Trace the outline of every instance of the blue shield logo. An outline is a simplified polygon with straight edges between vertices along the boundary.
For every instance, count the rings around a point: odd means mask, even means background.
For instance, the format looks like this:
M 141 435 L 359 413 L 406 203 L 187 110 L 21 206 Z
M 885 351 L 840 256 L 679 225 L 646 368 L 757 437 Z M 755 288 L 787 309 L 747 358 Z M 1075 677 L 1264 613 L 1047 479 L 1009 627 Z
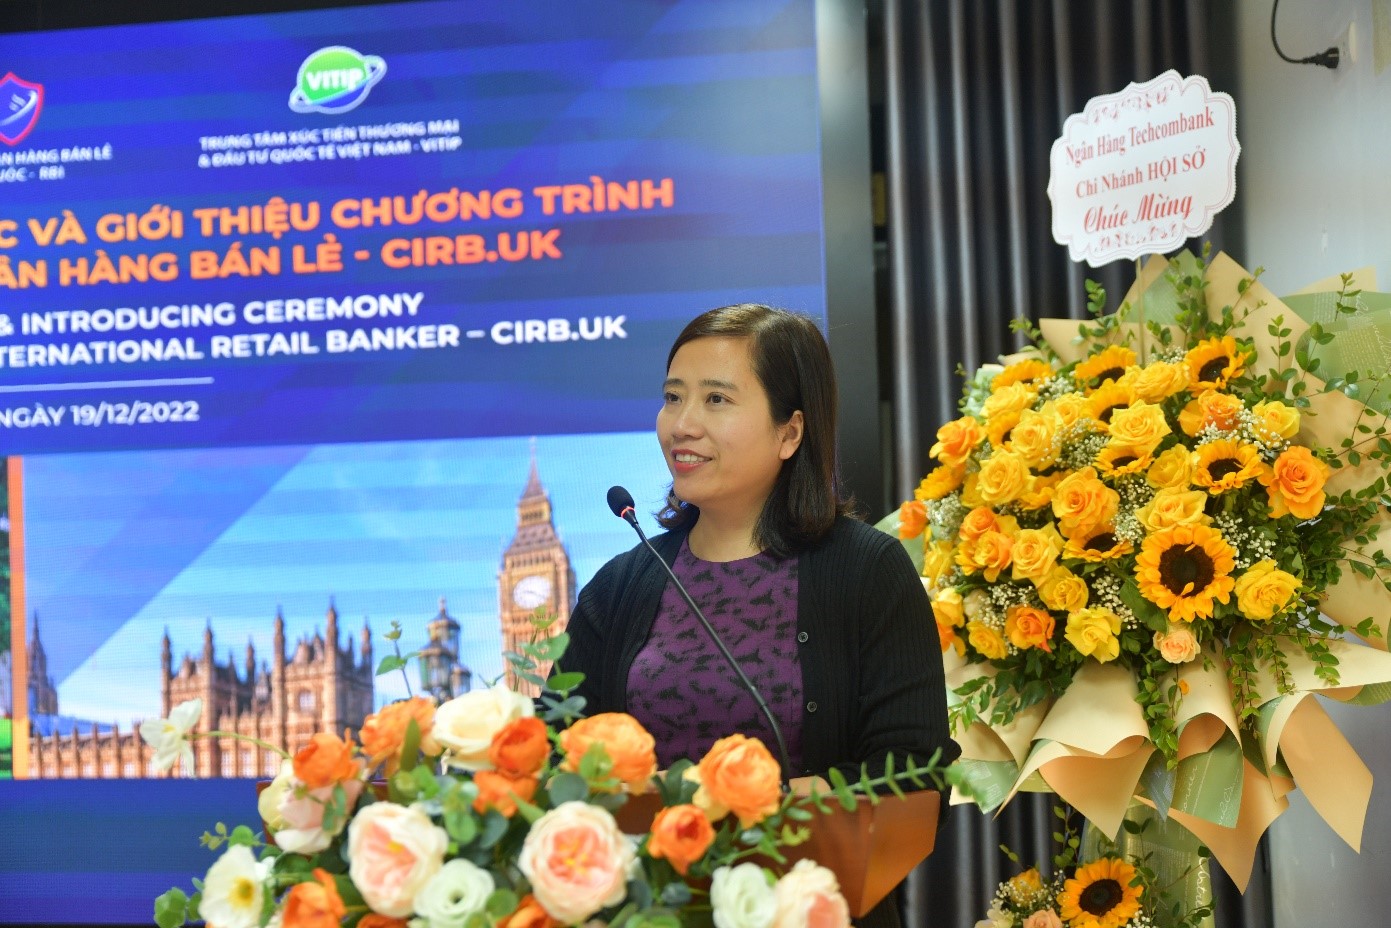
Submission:
M 44 86 L 22 80 L 12 72 L 8 72 L 0 82 L 0 140 L 10 146 L 16 145 L 25 138 L 36 125 L 42 108 L 44 93 Z

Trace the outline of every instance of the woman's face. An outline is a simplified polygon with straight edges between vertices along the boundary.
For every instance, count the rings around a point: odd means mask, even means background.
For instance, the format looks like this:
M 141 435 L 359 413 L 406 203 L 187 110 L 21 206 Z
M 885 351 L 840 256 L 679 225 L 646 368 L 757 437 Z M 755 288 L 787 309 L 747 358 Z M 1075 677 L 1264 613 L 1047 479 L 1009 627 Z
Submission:
M 758 513 L 772 489 L 782 465 L 800 446 L 803 418 L 800 409 L 781 427 L 773 421 L 769 400 L 752 367 L 748 338 L 708 337 L 687 342 L 674 354 L 663 389 L 664 402 L 657 418 L 657 431 L 677 497 L 706 511 Z

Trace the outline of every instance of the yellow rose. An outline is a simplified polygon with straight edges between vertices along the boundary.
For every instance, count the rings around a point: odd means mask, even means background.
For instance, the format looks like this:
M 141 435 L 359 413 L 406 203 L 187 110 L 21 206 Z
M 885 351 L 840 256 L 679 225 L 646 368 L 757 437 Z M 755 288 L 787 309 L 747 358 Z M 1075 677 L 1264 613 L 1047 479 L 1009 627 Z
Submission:
M 983 501 L 980 497 L 977 487 L 978 479 L 978 472 L 972 472 L 965 477 L 961 490 L 960 497 L 962 504 L 969 507 L 978 507 L 983 505 Z
M 1049 466 L 1056 461 L 1061 446 L 1057 436 L 1059 423 L 1056 416 L 1033 410 L 1024 410 L 1010 434 L 1009 450 L 1020 456 L 1030 468 L 1039 469 Z
M 1287 606 L 1302 585 L 1298 578 L 1276 567 L 1275 561 L 1266 559 L 1252 566 L 1236 580 L 1237 605 L 1245 617 L 1252 620 L 1268 620 Z
M 1064 533 L 1070 533 L 1077 528 L 1105 523 L 1112 520 L 1119 508 L 1119 497 L 1116 491 L 1106 486 L 1098 477 L 1094 468 L 1088 467 L 1067 476 L 1055 489 L 1052 501 L 1052 510 L 1060 522 Z
M 1136 371 L 1130 384 L 1138 397 L 1148 403 L 1157 403 L 1185 389 L 1189 381 L 1189 372 L 1186 364 L 1180 363 L 1156 362 Z
M 1152 451 L 1171 431 L 1161 407 L 1144 402 L 1138 402 L 1128 407 L 1113 412 L 1109 425 L 1112 444 L 1142 449 L 1146 452 Z
M 1269 401 L 1256 404 L 1251 410 L 1264 428 L 1284 439 L 1293 439 L 1300 428 L 1300 415 L 1299 411 L 1278 401 Z
M 1046 476 L 1038 475 L 1031 477 L 1028 486 L 1015 502 L 1025 509 L 1035 510 L 1050 506 L 1057 486 L 1066 475 L 1062 473 L 1054 473 Z
M 1184 490 L 1176 488 L 1162 489 L 1149 503 L 1134 512 L 1137 519 L 1150 533 L 1181 524 L 1209 524 L 1210 520 L 1203 511 L 1209 496 L 1201 490 Z
M 944 624 L 953 627 L 960 627 L 965 624 L 964 607 L 960 592 L 954 588 L 948 588 L 937 593 L 931 601 L 931 607 L 939 625 Z
M 1172 664 L 1186 663 L 1196 658 L 1200 652 L 1200 647 L 1195 634 L 1186 623 L 1171 623 L 1165 632 L 1155 632 L 1153 639 L 1154 646 L 1165 660 Z
M 1173 488 L 1180 489 L 1187 488 L 1190 484 L 1192 469 L 1192 459 L 1190 450 L 1182 445 L 1175 445 L 1159 455 L 1146 473 L 1147 483 L 1159 489 Z
M 1068 618 L 1065 637 L 1080 654 L 1093 657 L 1103 664 L 1119 656 L 1119 636 L 1121 629 L 1121 619 L 1109 609 L 1099 606 L 1086 608 L 1072 612 Z
M 1026 579 L 1037 581 L 1053 568 L 1063 548 L 1063 541 L 1053 524 L 1049 524 L 1041 529 L 1023 529 L 1015 536 L 1011 553 L 1012 559 L 1012 580 Z
M 1046 414 L 1050 414 L 1056 417 L 1061 427 L 1066 427 L 1089 415 L 1089 403 L 1086 397 L 1079 393 L 1069 393 L 1058 397 L 1043 406 L 1042 411 Z
M 927 501 L 940 499 L 960 487 L 965 475 L 964 467 L 942 465 L 937 467 L 923 479 L 914 494 L 916 500 Z
M 998 451 L 981 463 L 976 489 L 982 499 L 987 505 L 996 506 L 1012 501 L 1028 487 L 1029 471 L 1022 458 L 1007 451 Z
M 1018 413 L 1032 407 L 1037 395 L 1036 391 L 1024 383 L 1013 383 L 993 392 L 983 403 L 981 412 L 987 421 L 1005 413 Z
M 953 557 L 953 544 L 949 541 L 939 541 L 925 546 L 922 574 L 924 581 L 931 587 L 935 587 L 943 574 L 950 569 Z
M 1001 528 L 999 518 L 993 510 L 985 506 L 978 506 L 967 512 L 962 520 L 958 531 L 960 539 L 964 541 L 972 541 L 977 539 L 987 531 L 997 531 Z
M 991 660 L 998 660 L 1004 658 L 1008 652 L 1005 641 L 999 632 L 982 622 L 973 621 L 967 627 L 969 645 L 983 656 Z
M 1089 596 L 1089 591 L 1084 579 L 1061 566 L 1052 569 L 1036 584 L 1040 597 L 1049 609 L 1070 613 L 1080 610 L 1086 606 Z
M 985 431 L 974 417 L 966 416 L 944 424 L 936 433 L 937 440 L 929 451 L 930 456 L 947 465 L 957 467 L 964 465 L 971 452 L 985 438 Z

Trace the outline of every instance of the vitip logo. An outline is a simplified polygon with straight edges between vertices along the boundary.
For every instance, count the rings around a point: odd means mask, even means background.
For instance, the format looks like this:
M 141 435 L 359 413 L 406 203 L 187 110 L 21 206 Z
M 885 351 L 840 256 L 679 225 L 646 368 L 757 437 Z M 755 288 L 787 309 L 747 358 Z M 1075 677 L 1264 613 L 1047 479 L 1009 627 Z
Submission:
M 386 62 L 378 56 L 363 56 L 353 49 L 343 46 L 331 46 L 317 50 L 306 58 L 299 69 L 296 87 L 290 95 L 289 106 L 293 111 L 302 113 L 317 112 L 335 114 L 353 110 L 365 100 L 370 90 L 386 73 Z
M 36 125 L 42 108 L 44 93 L 43 86 L 22 80 L 12 72 L 8 72 L 0 82 L 0 140 L 10 146 L 16 145 L 26 137 Z

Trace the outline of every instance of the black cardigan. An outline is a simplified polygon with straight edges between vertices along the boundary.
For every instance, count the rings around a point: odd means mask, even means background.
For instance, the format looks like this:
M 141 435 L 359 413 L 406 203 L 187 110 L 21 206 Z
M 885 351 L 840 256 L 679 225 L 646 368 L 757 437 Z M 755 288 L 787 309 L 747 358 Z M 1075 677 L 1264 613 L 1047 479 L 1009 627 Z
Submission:
M 861 763 L 867 763 L 872 776 L 882 771 L 884 757 L 892 751 L 898 770 L 907 754 L 924 761 L 940 748 L 944 765 L 960 753 L 949 734 L 940 643 L 928 599 L 909 557 L 896 539 L 862 522 L 841 517 L 827 537 L 798 557 L 798 638 L 804 697 L 802 742 L 805 768 L 790 775 L 821 774 L 834 765 L 855 782 Z M 563 670 L 584 672 L 585 680 L 577 692 L 586 699 L 586 714 L 628 710 L 626 685 L 631 665 L 650 633 L 668 577 L 646 548 L 640 545 L 609 561 L 583 589 L 567 626 L 572 640 L 561 662 Z M 678 552 L 686 532 L 673 531 L 655 537 L 652 543 L 670 565 Z

